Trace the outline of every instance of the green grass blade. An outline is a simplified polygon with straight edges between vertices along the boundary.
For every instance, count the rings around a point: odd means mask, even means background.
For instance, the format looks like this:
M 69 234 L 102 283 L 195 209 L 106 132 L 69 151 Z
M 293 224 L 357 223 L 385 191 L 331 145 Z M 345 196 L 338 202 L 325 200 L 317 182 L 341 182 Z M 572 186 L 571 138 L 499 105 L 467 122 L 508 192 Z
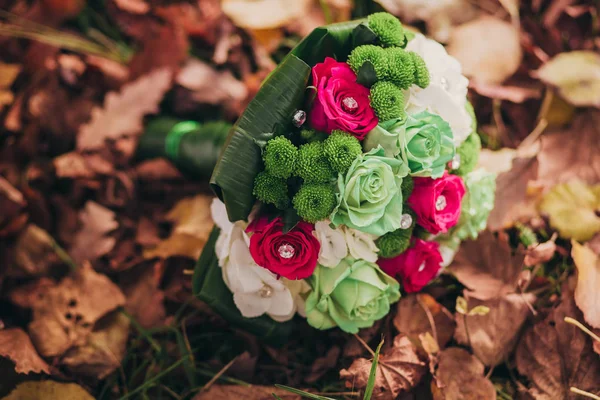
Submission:
M 372 396 L 375 384 L 378 361 L 380 353 L 381 348 L 384 342 L 383 338 L 377 348 L 373 359 L 372 366 L 370 372 L 369 377 L 365 391 L 364 400 L 370 400 Z
M 318 395 L 297 389 L 283 385 L 275 384 L 276 387 L 290 392 L 310 399 L 319 400 L 337 400 L 335 399 Z

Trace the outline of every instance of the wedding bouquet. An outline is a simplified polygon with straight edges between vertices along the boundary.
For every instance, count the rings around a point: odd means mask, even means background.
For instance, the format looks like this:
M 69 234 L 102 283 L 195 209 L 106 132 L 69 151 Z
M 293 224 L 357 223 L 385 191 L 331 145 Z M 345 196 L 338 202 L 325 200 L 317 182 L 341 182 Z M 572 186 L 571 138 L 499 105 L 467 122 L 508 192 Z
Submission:
M 196 293 L 225 317 L 262 336 L 282 334 L 278 326 L 298 313 L 317 329 L 339 328 L 352 334 L 384 317 L 403 292 L 418 292 L 447 266 L 462 239 L 476 236 L 485 226 L 494 201 L 495 177 L 475 168 L 481 146 L 472 109 L 466 98 L 468 81 L 461 73 L 460 65 L 439 43 L 404 29 L 398 19 L 387 13 L 375 13 L 366 19 L 318 28 L 293 49 L 269 77 L 230 132 L 210 182 L 218 197 L 211 207 L 216 227 L 198 264 L 194 281 Z

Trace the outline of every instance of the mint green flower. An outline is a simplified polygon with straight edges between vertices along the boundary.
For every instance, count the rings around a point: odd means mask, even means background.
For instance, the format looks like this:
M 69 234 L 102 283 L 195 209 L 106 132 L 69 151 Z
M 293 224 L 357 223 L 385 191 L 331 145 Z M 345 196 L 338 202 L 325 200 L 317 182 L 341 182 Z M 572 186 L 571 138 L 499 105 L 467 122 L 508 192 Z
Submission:
M 344 259 L 334 268 L 323 267 L 319 264 L 308 281 L 313 290 L 307 296 L 305 309 L 308 323 L 315 328 L 323 330 L 338 326 L 345 332 L 357 333 L 360 328 L 371 327 L 375 321 L 381 319 L 389 313 L 391 304 L 399 300 L 400 295 L 398 282 L 383 272 L 376 264 L 363 260 L 357 260 L 349 257 Z
M 489 215 L 494 206 L 496 184 L 495 179 L 495 174 L 487 172 L 481 168 L 468 174 L 463 178 L 467 191 L 462 201 L 461 210 L 461 215 L 458 224 L 448 233 L 462 240 L 469 238 L 473 239 L 477 238 L 478 234 L 486 228 Z
M 368 134 L 364 142 L 364 149 L 375 148 L 378 144 L 383 147 L 387 156 L 401 157 L 410 167 L 411 175 L 416 176 L 438 178 L 442 176 L 447 163 L 452 160 L 456 150 L 453 140 L 453 134 L 449 124 L 437 115 L 424 111 L 405 119 L 398 119 L 382 122 Z
M 402 181 L 409 171 L 408 166 L 402 160 L 385 156 L 383 148 L 378 147 L 356 158 L 345 175 L 338 174 L 338 204 L 331 215 L 331 219 L 334 225 L 338 226 L 343 224 L 355 229 L 378 236 L 400 228 L 403 198 L 401 190 Z

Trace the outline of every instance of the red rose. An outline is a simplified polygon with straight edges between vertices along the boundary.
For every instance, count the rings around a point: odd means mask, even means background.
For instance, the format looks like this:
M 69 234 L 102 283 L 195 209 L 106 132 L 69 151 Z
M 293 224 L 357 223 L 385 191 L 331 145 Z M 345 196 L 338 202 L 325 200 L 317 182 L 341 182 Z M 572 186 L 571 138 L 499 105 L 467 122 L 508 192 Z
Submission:
M 286 233 L 282 232 L 283 220 L 279 217 L 270 221 L 265 218 L 261 218 L 249 225 L 248 231 L 252 231 L 249 249 L 254 261 L 259 265 L 280 276 L 293 280 L 306 278 L 311 276 L 317 264 L 318 255 L 320 251 L 320 243 L 313 234 L 314 225 L 304 222 L 299 222 L 293 229 Z
M 443 176 L 437 179 L 425 178 L 414 178 L 414 189 L 411 195 L 408 199 L 408 203 L 417 215 L 417 224 L 424 228 L 432 234 L 445 233 L 458 222 L 461 210 L 461 202 L 466 192 L 465 186 L 461 178 L 455 175 L 449 175 L 446 171 Z
M 377 262 L 381 269 L 389 275 L 397 279 L 408 293 L 416 292 L 421 290 L 426 285 L 438 274 L 443 260 L 439 250 L 439 244 L 436 242 L 430 242 L 414 238 L 412 246 L 398 256 L 390 259 L 380 258 Z
M 378 123 L 378 119 L 370 105 L 368 88 L 356 83 L 356 75 L 346 63 L 336 61 L 328 56 L 323 63 L 316 64 L 312 69 L 313 85 L 318 89 L 309 118 L 310 125 L 315 129 L 329 133 L 336 128 L 350 133 L 361 141 Z

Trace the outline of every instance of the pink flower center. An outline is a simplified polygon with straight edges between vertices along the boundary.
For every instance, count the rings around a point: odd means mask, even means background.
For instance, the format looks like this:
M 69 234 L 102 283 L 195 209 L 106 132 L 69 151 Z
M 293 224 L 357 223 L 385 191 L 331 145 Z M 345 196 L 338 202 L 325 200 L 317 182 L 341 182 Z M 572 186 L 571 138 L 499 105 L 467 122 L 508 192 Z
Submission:
M 281 258 L 288 259 L 293 257 L 295 253 L 295 249 L 292 245 L 288 243 L 284 243 L 278 248 L 278 252 Z
M 350 113 L 354 113 L 358 108 L 358 103 L 354 98 L 349 96 L 350 97 L 345 97 L 342 101 L 342 109 L 346 112 Z

